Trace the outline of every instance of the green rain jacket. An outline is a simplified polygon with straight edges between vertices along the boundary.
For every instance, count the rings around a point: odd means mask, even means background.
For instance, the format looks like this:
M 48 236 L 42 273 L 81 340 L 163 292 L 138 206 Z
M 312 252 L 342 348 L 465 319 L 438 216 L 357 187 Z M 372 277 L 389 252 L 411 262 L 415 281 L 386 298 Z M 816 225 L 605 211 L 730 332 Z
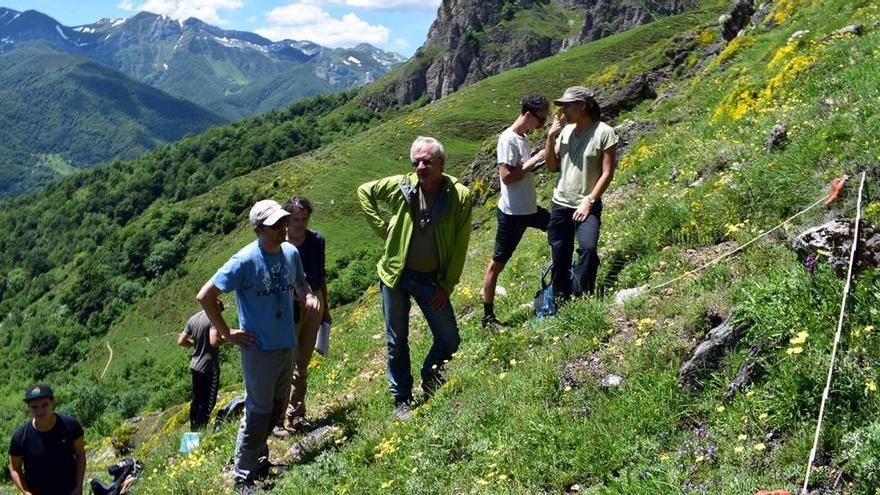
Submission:
M 358 189 L 358 198 L 371 226 L 378 235 L 385 235 L 384 253 L 377 266 L 379 278 L 386 286 L 395 287 L 404 269 L 414 224 L 412 212 L 418 208 L 418 178 L 416 172 L 406 175 L 396 175 L 363 184 Z M 432 220 L 436 227 L 436 236 L 440 267 L 437 273 L 437 282 L 449 295 L 460 280 L 466 258 L 471 228 L 471 192 L 455 178 L 444 174 L 444 183 Z M 381 202 L 391 210 L 391 218 L 386 220 L 379 206 Z

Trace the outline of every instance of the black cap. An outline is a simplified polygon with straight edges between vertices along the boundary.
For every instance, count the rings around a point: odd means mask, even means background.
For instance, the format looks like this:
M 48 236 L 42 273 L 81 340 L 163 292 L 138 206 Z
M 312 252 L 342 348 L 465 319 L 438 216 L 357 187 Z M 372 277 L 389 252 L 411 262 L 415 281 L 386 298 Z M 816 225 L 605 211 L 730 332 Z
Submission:
M 24 402 L 29 402 L 38 399 L 47 397 L 50 398 L 54 398 L 54 394 L 52 390 L 48 385 L 42 384 L 37 384 L 31 386 L 26 389 L 25 395 Z

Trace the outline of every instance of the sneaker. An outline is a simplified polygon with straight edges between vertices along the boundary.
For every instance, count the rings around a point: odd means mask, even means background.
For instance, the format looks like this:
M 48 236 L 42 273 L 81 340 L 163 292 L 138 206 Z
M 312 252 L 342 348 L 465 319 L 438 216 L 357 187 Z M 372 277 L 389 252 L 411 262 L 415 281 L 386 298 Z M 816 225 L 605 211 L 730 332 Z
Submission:
M 255 495 L 258 491 L 256 486 L 254 482 L 250 480 L 242 479 L 236 479 L 234 483 L 234 490 L 236 494 L 241 495 Z
M 410 420 L 413 416 L 413 411 L 411 403 L 412 401 L 410 397 L 405 399 L 395 400 L 394 417 L 397 420 L 403 422 Z
M 291 436 L 291 431 L 283 426 L 277 426 L 271 432 L 272 436 L 279 438 L 287 438 Z
M 490 314 L 483 317 L 481 321 L 482 327 L 483 329 L 488 330 L 497 331 L 506 329 L 506 326 L 499 322 L 494 314 Z
M 288 419 L 288 430 L 297 433 L 306 433 L 312 430 L 312 424 L 303 416 L 297 416 Z

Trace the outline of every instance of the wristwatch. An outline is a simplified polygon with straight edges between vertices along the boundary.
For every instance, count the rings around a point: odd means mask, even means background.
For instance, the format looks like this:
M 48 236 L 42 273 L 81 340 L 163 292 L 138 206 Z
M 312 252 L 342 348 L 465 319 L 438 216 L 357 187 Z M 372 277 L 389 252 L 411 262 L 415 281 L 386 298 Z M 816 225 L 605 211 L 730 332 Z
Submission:
M 592 195 L 587 195 L 586 198 L 587 202 L 592 205 L 593 204 L 597 201 L 596 200 Z

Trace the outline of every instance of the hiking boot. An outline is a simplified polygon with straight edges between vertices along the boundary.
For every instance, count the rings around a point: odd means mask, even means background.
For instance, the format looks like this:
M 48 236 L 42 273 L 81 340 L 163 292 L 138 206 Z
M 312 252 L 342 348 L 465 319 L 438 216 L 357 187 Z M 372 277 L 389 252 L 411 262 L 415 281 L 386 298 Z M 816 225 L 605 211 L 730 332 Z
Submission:
M 293 432 L 302 434 L 311 431 L 313 428 L 311 423 L 303 416 L 297 416 L 288 419 L 288 425 L 287 429 Z
M 483 317 L 481 321 L 482 327 L 485 330 L 497 331 L 501 331 L 506 330 L 507 327 L 497 320 L 496 316 L 494 314 L 490 314 Z
M 425 400 L 430 400 L 439 388 L 443 387 L 444 381 L 441 377 L 437 376 L 436 378 L 425 381 L 424 379 L 421 385 L 423 392 Z
M 255 495 L 258 491 L 257 487 L 253 481 L 244 479 L 236 479 L 234 483 L 234 492 L 239 495 Z
M 572 296 L 563 294 L 555 294 L 553 297 L 554 304 L 556 308 L 556 313 L 560 310 L 572 300 Z M 554 315 L 555 317 L 555 312 Z
M 277 438 L 287 438 L 291 436 L 291 431 L 286 428 L 287 427 L 281 426 L 277 426 L 272 430 L 271 435 Z
M 405 422 L 413 418 L 413 411 L 411 403 L 413 399 L 409 398 L 404 399 L 395 400 L 394 417 L 397 421 Z
M 270 478 L 275 478 L 281 475 L 288 468 L 287 464 L 282 462 L 276 463 L 269 462 L 257 469 L 255 473 L 255 478 L 259 480 L 264 480 Z

